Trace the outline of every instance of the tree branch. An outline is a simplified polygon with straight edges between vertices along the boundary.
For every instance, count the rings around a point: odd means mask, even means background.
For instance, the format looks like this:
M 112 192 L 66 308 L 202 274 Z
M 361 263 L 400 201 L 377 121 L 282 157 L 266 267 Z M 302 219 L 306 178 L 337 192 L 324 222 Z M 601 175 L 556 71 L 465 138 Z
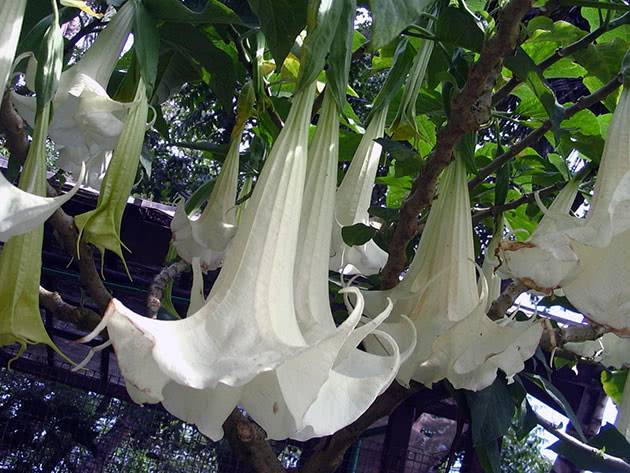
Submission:
M 551 120 L 548 119 L 538 128 L 534 130 L 522 140 L 514 145 L 504 153 L 491 162 L 488 166 L 479 170 L 477 176 L 473 178 L 468 182 L 469 190 L 471 190 L 527 147 L 536 143 L 548 131 L 552 128 Z M 566 119 L 604 99 L 621 85 L 621 75 L 618 75 L 592 94 L 581 98 L 573 105 L 565 109 L 562 119 Z
M 97 326 L 101 319 L 100 315 L 87 308 L 81 308 L 73 306 L 63 301 L 59 293 L 49 291 L 41 286 L 39 288 L 39 301 L 41 306 L 51 313 L 55 318 L 72 324 L 79 329 L 88 332 L 90 332 Z
M 281 465 L 277 457 L 266 440 L 266 434 L 264 430 L 254 422 L 244 416 L 238 408 L 235 408 L 226 420 L 223 425 L 225 436 L 229 443 L 231 450 L 250 466 L 252 470 L 258 473 L 286 473 L 286 471 Z
M 447 126 L 438 132 L 436 144 L 425 167 L 414 181 L 410 194 L 401 207 L 398 222 L 388 248 L 389 259 L 381 274 L 381 287 L 385 290 L 396 285 L 407 262 L 406 255 L 407 244 L 415 235 L 417 218 L 421 210 L 431 203 L 434 195 L 437 179 L 442 170 L 451 163 L 454 146 L 463 135 L 479 128 L 490 111 L 489 93 L 493 90 L 495 80 L 503 62 L 503 58 L 513 50 L 519 37 L 521 20 L 532 5 L 532 0 L 512 0 L 501 10 L 497 23 L 497 33 L 484 43 L 479 59 L 473 66 L 462 90 L 452 101 L 450 117 Z M 483 96 L 488 100 L 480 101 Z
M 559 48 L 550 56 L 541 62 L 536 66 L 543 71 L 563 58 L 569 56 L 578 50 L 586 47 L 606 32 L 628 23 L 630 19 L 630 14 L 626 13 L 613 21 L 602 25 L 590 33 L 584 36 L 575 42 L 563 48 Z M 513 77 L 495 93 L 492 99 L 492 106 L 496 105 L 522 82 L 518 77 Z
M 563 432 L 556 426 L 539 415 L 540 414 L 535 413 L 537 423 L 543 427 L 547 431 L 572 447 L 578 449 L 583 453 L 593 458 L 596 458 L 603 462 L 612 469 L 620 473 L 630 473 L 630 465 L 620 458 L 607 454 L 601 450 L 583 443 L 577 439 Z
M 522 293 L 527 291 L 529 288 L 519 280 L 517 279 L 513 281 L 491 305 L 490 309 L 488 310 L 487 315 L 491 320 L 498 320 L 504 317 L 508 310 L 513 306 L 514 302 Z
M 161 300 L 167 284 L 178 275 L 187 270 L 190 266 L 190 264 L 182 260 L 162 269 L 162 271 L 155 276 L 149 289 L 147 300 L 147 316 L 155 319 L 156 317 L 161 305 Z

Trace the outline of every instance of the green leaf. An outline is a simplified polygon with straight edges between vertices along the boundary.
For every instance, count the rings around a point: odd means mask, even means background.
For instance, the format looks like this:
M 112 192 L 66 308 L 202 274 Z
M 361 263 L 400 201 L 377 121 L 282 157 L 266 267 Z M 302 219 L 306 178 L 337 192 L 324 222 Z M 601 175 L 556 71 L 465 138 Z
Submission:
M 403 39 L 398 45 L 395 52 L 392 66 L 378 94 L 374 100 L 372 109 L 370 116 L 382 108 L 389 105 L 392 100 L 400 90 L 406 78 L 415 57 L 416 51 L 407 39 Z
M 500 473 L 500 461 L 501 463 L 500 453 L 497 440 L 493 440 L 489 442 L 475 446 L 477 457 L 482 467 L 486 473 Z
M 386 45 L 396 38 L 405 28 L 416 20 L 419 16 L 432 2 L 432 0 L 370 0 L 369 4 L 373 19 L 371 45 L 372 50 L 378 49 Z
M 225 110 L 231 112 L 233 107 L 232 100 L 236 90 L 237 76 L 232 57 L 224 51 L 213 44 L 201 31 L 183 24 L 167 23 L 160 28 L 160 35 L 162 39 L 177 48 L 177 50 L 195 60 L 210 73 L 210 85 Z
M 476 20 L 468 11 L 458 8 L 452 7 L 448 7 L 441 12 L 436 23 L 435 30 L 439 41 L 461 47 L 476 52 L 480 52 L 484 41 L 484 33 L 480 28 Z
M 557 101 L 551 89 L 544 84 L 541 70 L 536 64 L 522 48 L 518 48 L 517 53 L 513 56 L 509 56 L 505 62 L 506 67 L 512 71 L 516 76 L 529 86 L 543 106 L 551 121 L 554 134 L 557 143 L 559 141 L 560 123 L 564 114 L 564 109 Z
M 468 171 L 477 174 L 477 166 L 475 160 L 476 137 L 477 137 L 476 133 L 471 132 L 466 134 L 460 139 L 456 145 L 456 150 L 457 154 L 460 158 L 464 160 L 466 167 Z
M 630 461 L 630 445 L 626 439 L 613 424 L 606 424 L 596 436 L 589 441 L 589 445 L 598 448 L 605 448 L 606 453 L 626 460 L 627 462 Z
M 335 1 L 331 2 L 324 0 L 310 0 L 307 18 L 307 35 L 303 43 L 301 51 L 301 64 L 298 82 L 298 89 L 304 87 L 313 82 L 324 68 L 325 61 L 333 39 L 341 39 L 336 36 L 342 12 L 346 13 L 344 20 L 344 30 L 347 29 L 347 18 L 348 10 L 343 8 L 346 2 Z M 350 48 L 346 48 L 346 41 L 351 39 L 344 34 L 345 38 L 341 38 L 343 50 L 343 61 Z M 342 90 L 345 95 L 345 84 Z
M 247 0 L 253 12 L 258 16 L 267 44 L 276 64 L 276 70 L 279 71 L 286 57 L 293 46 L 296 36 L 306 27 L 307 13 L 307 2 L 303 0 Z
M 354 224 L 354 225 L 342 227 L 342 237 L 345 243 L 350 246 L 357 246 L 362 245 L 366 243 L 373 238 L 376 232 L 376 228 L 360 223 Z
M 495 199 L 495 206 L 500 206 L 505 204 L 510 182 L 511 168 L 510 162 L 509 161 L 496 171 L 496 176 Z
M 536 375 L 522 372 L 521 374 L 531 381 L 546 392 L 563 410 L 565 415 L 569 418 L 574 428 L 578 434 L 581 440 L 585 443 L 587 442 L 580 423 L 577 418 L 570 404 L 558 389 L 548 380 L 540 375 Z
M 162 103 L 177 93 L 184 84 L 188 82 L 194 82 L 200 79 L 201 75 L 200 68 L 193 62 L 192 58 L 186 56 L 175 49 L 165 49 L 160 55 L 158 63 L 158 71 L 156 83 L 151 102 L 154 106 Z
M 504 380 L 497 378 L 493 384 L 482 390 L 477 392 L 469 391 L 464 391 L 470 411 L 473 442 L 474 445 L 483 445 L 502 437 L 510 427 L 514 413 L 515 407 L 511 395 L 507 388 Z
M 216 0 L 208 0 L 204 9 L 200 12 L 196 12 L 188 8 L 179 0 L 142 0 L 146 7 L 156 19 L 172 22 L 193 23 L 243 24 L 236 13 L 220 2 Z
M 346 103 L 346 89 L 350 67 L 352 50 L 354 50 L 354 41 L 357 33 L 365 41 L 364 37 L 354 30 L 354 21 L 356 6 L 356 0 L 346 0 L 342 2 L 343 6 L 335 36 L 330 47 L 330 52 L 328 60 L 329 66 L 326 72 L 327 82 L 331 89 L 340 110 L 344 110 Z
M 612 371 L 603 370 L 600 378 L 604 391 L 618 406 L 620 406 L 625 384 L 628 376 L 628 370 Z
M 160 43 L 155 20 L 150 13 L 144 6 L 142 2 L 138 2 L 135 12 L 134 37 L 134 46 L 140 69 L 140 73 L 146 85 L 147 93 L 151 96 L 154 88 L 157 75 Z

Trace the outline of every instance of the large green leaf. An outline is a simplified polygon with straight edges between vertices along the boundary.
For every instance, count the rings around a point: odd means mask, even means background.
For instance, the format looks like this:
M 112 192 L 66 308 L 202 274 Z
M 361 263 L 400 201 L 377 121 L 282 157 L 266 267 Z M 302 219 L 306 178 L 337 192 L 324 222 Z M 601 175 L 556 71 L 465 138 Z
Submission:
M 201 31 L 183 24 L 167 23 L 160 28 L 160 35 L 163 40 L 174 46 L 181 52 L 193 59 L 210 73 L 210 86 L 226 111 L 232 111 L 232 99 L 236 90 L 237 76 L 233 60 L 229 54 L 214 45 Z
M 583 442 L 586 442 L 586 438 L 581 427 L 581 425 L 570 404 L 562 394 L 551 382 L 542 376 L 526 373 L 521 373 L 523 375 L 543 390 L 564 410 L 564 414 L 569 418 L 574 428 Z
M 393 63 L 388 75 L 375 99 L 371 114 L 372 115 L 382 108 L 389 105 L 392 100 L 400 90 L 406 78 L 415 57 L 416 52 L 410 42 L 405 39 L 398 44 L 394 57 Z
M 341 110 L 345 109 L 346 101 L 346 89 L 350 67 L 351 55 L 354 48 L 353 43 L 355 38 L 354 21 L 356 6 L 356 0 L 343 0 L 343 6 L 336 33 L 330 48 L 330 52 L 328 60 L 329 66 L 326 72 L 327 81 L 338 105 Z
M 472 434 L 474 445 L 483 445 L 502 437 L 510 427 L 514 413 L 515 407 L 510 393 L 503 379 L 497 378 L 493 384 L 482 390 L 477 392 L 469 391 L 465 391 L 465 396 L 470 410 Z
M 194 11 L 188 8 L 179 0 L 142 0 L 146 7 L 153 15 L 157 19 L 173 22 L 192 23 L 211 23 L 234 24 L 242 24 L 242 22 L 236 13 L 226 6 L 217 0 L 208 0 L 205 8 L 199 12 Z
M 369 1 L 373 19 L 371 45 L 373 50 L 383 47 L 397 37 L 403 30 L 417 19 L 422 12 L 426 10 L 433 0 L 371 0 Z
M 552 91 L 544 82 L 541 70 L 522 48 L 519 48 L 515 55 L 508 57 L 505 62 L 506 67 L 509 69 L 531 89 L 543 106 L 551 121 L 556 143 L 559 139 L 560 123 L 564 114 L 564 109 L 557 101 Z
M 332 42 L 336 35 L 342 12 L 345 12 L 347 18 L 349 11 L 344 7 L 347 1 L 309 0 L 309 14 L 307 18 L 307 29 L 308 33 L 303 43 L 301 51 L 301 64 L 299 80 L 299 87 L 305 87 L 316 79 L 324 67 L 325 61 Z M 346 46 L 347 38 L 342 38 L 344 51 L 350 51 Z M 344 26 L 348 26 L 344 18 Z M 348 45 L 352 44 L 350 39 Z
M 276 63 L 276 69 L 279 70 L 286 57 L 293 46 L 296 36 L 306 27 L 307 11 L 307 6 L 308 2 L 303 0 L 248 0 L 250 6 L 253 12 L 259 17 L 262 30 L 264 34 L 270 51 Z
M 144 6 L 142 2 L 138 2 L 135 13 L 134 24 L 134 46 L 140 69 L 141 75 L 145 83 L 147 89 L 147 93 L 151 96 L 154 88 L 156 79 L 159 55 L 159 38 L 154 17 Z
M 357 223 L 350 226 L 346 226 L 342 228 L 342 237 L 345 243 L 350 246 L 357 246 L 362 245 L 366 243 L 371 239 L 372 239 L 377 230 L 374 227 L 368 226 L 362 223 Z
M 483 46 L 484 38 L 484 33 L 480 28 L 475 19 L 468 11 L 458 8 L 450 7 L 443 10 L 440 14 L 436 23 L 435 31 L 439 41 L 479 52 Z
M 198 66 L 189 58 L 175 49 L 165 49 L 160 55 L 158 63 L 158 71 L 156 83 L 151 102 L 153 105 L 162 103 L 172 96 L 178 93 L 183 84 L 199 80 L 201 76 L 201 72 Z

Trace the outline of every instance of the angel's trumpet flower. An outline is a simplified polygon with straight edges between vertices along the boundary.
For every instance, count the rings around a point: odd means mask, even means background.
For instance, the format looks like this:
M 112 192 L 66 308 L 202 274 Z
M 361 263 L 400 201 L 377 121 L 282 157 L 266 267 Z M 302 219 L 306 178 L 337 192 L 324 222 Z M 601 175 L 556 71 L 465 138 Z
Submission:
M 53 101 L 54 115 L 48 131 L 59 152 L 58 166 L 76 176 L 80 171 L 83 161 L 87 163 L 87 183 L 90 187 L 99 188 L 112 153 L 123 128 L 127 109 L 131 105 L 112 100 L 106 93 L 107 84 L 124 46 L 132 26 L 136 7 L 136 1 L 128 1 L 121 8 L 78 62 L 62 73 L 58 89 Z M 36 106 L 36 98 L 32 96 L 22 96 L 12 92 L 12 101 L 21 116 L 32 126 L 34 122 Z M 26 75 L 28 89 L 34 90 L 34 72 L 36 68 L 36 60 L 31 59 Z
M 563 344 L 563 348 L 572 352 L 583 358 L 596 362 L 607 368 L 624 369 L 630 368 L 630 339 L 620 337 L 610 332 L 595 340 L 590 340 L 579 342 L 571 342 Z
M 350 247 L 344 243 L 341 231 L 342 227 L 349 226 L 359 223 L 370 225 L 368 210 L 370 204 L 374 182 L 378 168 L 382 146 L 373 140 L 383 137 L 388 106 L 384 106 L 374 114 L 366 131 L 362 138 L 344 178 L 337 191 L 335 211 L 335 217 L 336 223 L 333 227 L 331 249 L 330 270 L 341 271 L 345 274 L 355 274 L 360 273 L 366 275 L 378 273 L 386 263 L 388 255 L 372 239 L 362 245 Z
M 544 255 L 534 264 L 521 258 L 517 264 L 514 258 L 523 250 L 516 248 L 511 256 L 505 251 L 505 257 L 513 260 L 509 265 L 510 271 L 521 279 L 528 278 L 531 287 L 554 288 L 554 284 L 561 287 L 568 300 L 589 319 L 614 330 L 619 336 L 630 337 L 630 290 L 626 282 L 630 276 L 630 90 L 624 87 L 609 127 L 590 210 L 584 220 L 550 210 L 545 210 L 556 230 L 542 232 L 529 252 Z M 543 280 L 544 274 L 561 271 L 556 281 Z M 558 265 L 558 261 L 570 265 L 568 270 Z
M 14 0 L 3 2 L 0 6 L 0 92 L 4 97 L 4 92 L 5 86 L 11 71 L 13 60 L 20 35 L 24 12 L 27 0 Z
M 39 309 L 39 285 L 41 270 L 41 256 L 44 231 L 43 220 L 39 225 L 27 224 L 31 230 L 8 239 L 0 255 L 0 346 L 20 344 L 18 357 L 23 353 L 28 344 L 45 343 L 70 362 L 58 349 L 45 330 Z M 45 167 L 46 138 L 50 112 L 50 104 L 42 106 L 42 111 L 37 114 L 33 138 L 22 172 L 19 185 L 28 195 L 31 202 L 34 197 L 46 195 Z
M 411 378 L 428 386 L 445 377 L 458 387 L 474 390 L 482 389 L 492 383 L 499 367 L 509 376 L 523 369 L 523 361 L 532 356 L 542 332 L 540 324 L 527 323 L 513 327 L 505 327 L 488 319 L 485 313 L 488 294 L 487 284 L 482 276 L 481 292 L 476 281 L 470 204 L 467 186 L 465 166 L 461 158 L 457 158 L 444 172 L 438 187 L 437 197 L 432 206 L 420 242 L 418 250 L 403 281 L 391 290 L 383 292 L 365 292 L 366 303 L 382 306 L 382 299 L 386 294 L 395 301 L 392 323 L 402 314 L 408 315 L 416 326 L 418 337 L 416 348 L 400 370 L 398 380 L 406 384 Z M 380 328 L 391 333 L 402 348 L 406 346 L 405 333 L 398 327 L 385 323 Z M 371 342 L 371 350 L 378 350 Z
M 95 209 L 76 216 L 75 223 L 80 233 L 80 238 L 95 245 L 103 253 L 107 249 L 117 254 L 126 266 L 122 251 L 123 244 L 120 239 L 120 229 L 123 215 L 134 181 L 144 138 L 148 106 L 144 82 L 140 78 L 136 92 L 136 96 L 113 154 L 112 162 L 105 176 Z
M 237 122 L 232 132 L 230 145 L 222 168 L 213 188 L 207 204 L 201 215 L 197 219 L 192 219 L 187 216 L 183 200 L 179 200 L 171 226 L 173 236 L 172 243 L 181 258 L 192 263 L 192 258 L 199 257 L 203 270 L 214 270 L 222 264 L 226 248 L 236 232 L 237 224 L 236 220 L 237 214 L 236 200 L 239 166 L 239 150 L 242 134 L 246 121 L 249 117 L 255 101 L 254 89 L 249 83 L 244 89 L 239 100 Z
M 278 366 L 275 370 L 259 375 L 243 389 L 241 403 L 245 409 L 265 430 L 270 438 L 281 439 L 289 437 L 300 440 L 332 434 L 357 419 L 393 381 L 400 364 L 398 347 L 390 336 L 374 329 L 391 313 L 391 303 L 375 319 L 356 329 L 362 312 L 362 299 L 339 328 L 335 326 L 329 304 L 328 275 L 328 259 L 333 221 L 337 167 L 339 122 L 336 104 L 332 94 L 327 89 L 316 131 L 309 149 L 309 164 L 302 211 L 296 263 L 295 294 L 297 320 L 306 341 L 312 347 Z M 389 355 L 383 357 L 367 353 L 356 348 L 363 338 L 372 332 L 388 349 Z M 350 288 L 343 291 L 351 291 L 361 299 L 358 289 Z
M 138 403 L 164 401 L 165 407 L 184 419 L 198 411 L 189 411 L 201 405 L 206 409 L 203 414 L 209 423 L 203 432 L 214 438 L 222 436 L 221 424 L 239 399 L 239 390 L 232 387 L 244 385 L 262 372 L 269 371 L 308 348 L 297 321 L 292 287 L 301 207 L 304 185 L 310 116 L 314 95 L 314 83 L 296 94 L 286 123 L 271 151 L 225 258 L 225 264 L 203 307 L 187 318 L 175 321 L 164 321 L 146 318 L 132 312 L 115 299 L 109 305 L 101 323 L 87 339 L 107 327 L 132 399 Z M 207 390 L 212 390 L 213 396 L 209 399 Z

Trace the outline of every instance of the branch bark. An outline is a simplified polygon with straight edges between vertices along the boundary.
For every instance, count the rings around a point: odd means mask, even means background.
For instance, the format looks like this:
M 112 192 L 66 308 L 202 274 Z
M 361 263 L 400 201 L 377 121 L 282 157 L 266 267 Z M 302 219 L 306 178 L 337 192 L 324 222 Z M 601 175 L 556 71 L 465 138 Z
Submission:
M 59 293 L 48 291 L 40 285 L 39 292 L 39 298 L 40 306 L 51 312 L 54 317 L 60 320 L 71 323 L 81 330 L 91 332 L 97 326 L 101 319 L 100 315 L 87 308 L 76 307 L 63 301 Z
M 538 414 L 536 414 L 537 423 L 550 433 L 571 446 L 572 447 L 578 449 L 585 454 L 593 458 L 598 458 L 613 470 L 622 473 L 630 473 L 630 465 L 620 458 L 604 453 L 602 450 L 592 447 L 565 433 L 556 426 L 542 417 Z
M 155 276 L 149 289 L 147 300 L 147 317 L 156 318 L 156 317 L 161 305 L 161 301 L 167 283 L 189 268 L 190 264 L 185 261 L 179 261 L 164 268 Z
M 512 0 L 501 10 L 497 23 L 497 33 L 484 43 L 479 59 L 473 66 L 462 90 L 452 101 L 450 117 L 447 126 L 438 132 L 436 144 L 425 167 L 414 181 L 410 194 L 400 209 L 399 220 L 388 248 L 389 259 L 381 274 L 381 288 L 388 289 L 395 286 L 407 262 L 406 255 L 407 244 L 415 235 L 417 218 L 421 210 L 431 203 L 434 195 L 437 179 L 442 170 L 450 164 L 454 147 L 458 140 L 467 133 L 477 130 L 490 112 L 490 100 L 479 101 L 483 97 L 488 98 L 504 59 L 516 46 L 520 31 L 520 24 L 523 17 L 532 5 L 532 0 Z

